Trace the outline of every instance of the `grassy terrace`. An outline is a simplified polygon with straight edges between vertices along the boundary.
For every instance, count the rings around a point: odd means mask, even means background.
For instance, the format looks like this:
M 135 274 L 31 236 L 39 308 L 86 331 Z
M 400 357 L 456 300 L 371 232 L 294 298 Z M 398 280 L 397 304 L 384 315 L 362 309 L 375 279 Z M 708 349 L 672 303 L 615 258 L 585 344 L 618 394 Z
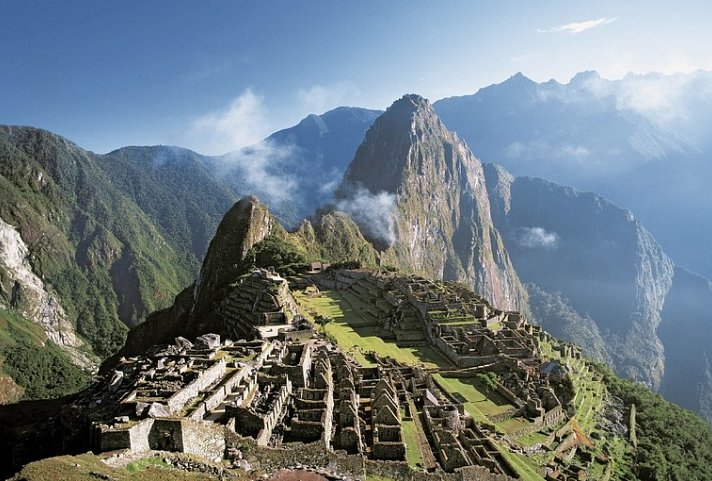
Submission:
M 594 429 L 598 412 L 603 408 L 603 404 L 606 394 L 605 386 L 594 378 L 594 374 L 585 360 L 569 359 L 564 360 L 573 370 L 571 377 L 575 388 L 576 394 L 574 398 L 574 406 L 576 410 L 576 418 L 580 426 L 584 432 L 590 434 Z M 542 342 L 542 357 L 561 360 L 559 352 L 553 350 L 548 342 Z
M 295 296 L 308 317 L 314 318 L 318 315 L 325 316 L 334 320 L 324 326 L 325 333 L 330 336 L 343 348 L 352 354 L 356 360 L 366 366 L 373 366 L 372 362 L 367 359 L 363 354 L 369 351 L 374 351 L 381 356 L 388 356 L 398 361 L 414 365 L 421 364 L 428 368 L 449 368 L 454 367 L 436 351 L 429 346 L 407 347 L 401 347 L 380 337 L 381 328 L 376 326 L 358 326 L 361 321 L 361 316 L 358 312 L 338 291 L 322 291 L 322 296 L 310 297 L 299 293 Z
M 487 416 L 493 416 L 512 410 L 513 406 L 503 399 L 494 398 L 499 402 L 496 403 L 489 397 L 485 395 L 474 380 L 470 379 L 446 378 L 439 374 L 435 374 L 434 379 L 447 391 L 455 397 L 458 401 L 463 403 L 466 411 L 477 421 L 481 423 L 492 424 Z
M 419 434 L 417 426 L 413 420 L 402 420 L 402 432 L 403 438 L 406 444 L 406 459 L 409 465 L 414 468 L 422 467 L 422 458 L 419 446 Z

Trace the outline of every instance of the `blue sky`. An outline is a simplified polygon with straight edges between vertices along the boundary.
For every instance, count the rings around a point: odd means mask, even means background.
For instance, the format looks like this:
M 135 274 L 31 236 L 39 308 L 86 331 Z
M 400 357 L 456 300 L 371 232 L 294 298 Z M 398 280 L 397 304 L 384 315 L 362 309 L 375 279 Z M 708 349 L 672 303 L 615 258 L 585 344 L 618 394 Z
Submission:
M 515 1 L 216 1 L 62 1 L 4 0 L 0 6 L 0 123 L 38 126 L 58 133 L 91 150 L 102 153 L 124 145 L 173 144 L 216 155 L 255 142 L 274 131 L 294 124 L 309 113 L 320 113 L 341 104 L 383 109 L 404 93 L 415 92 L 432 99 L 473 93 L 483 86 L 502 81 L 518 71 L 539 82 L 552 78 L 565 83 L 578 71 L 594 69 L 606 78 L 620 78 L 628 72 L 712 70 L 712 2 L 593 1 L 587 2 L 557 1 L 537 2 Z

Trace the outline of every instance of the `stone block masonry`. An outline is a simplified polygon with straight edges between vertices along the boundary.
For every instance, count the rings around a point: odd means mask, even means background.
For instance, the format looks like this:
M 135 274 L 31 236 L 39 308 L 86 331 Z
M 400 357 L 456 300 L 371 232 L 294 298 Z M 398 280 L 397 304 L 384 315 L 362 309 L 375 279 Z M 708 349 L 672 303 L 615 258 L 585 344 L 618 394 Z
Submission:
M 211 367 L 200 373 L 197 378 L 182 389 L 173 394 L 167 401 L 167 405 L 171 413 L 176 413 L 184 408 L 188 401 L 198 396 L 200 392 L 223 378 L 226 371 L 226 363 L 225 359 L 221 359 Z

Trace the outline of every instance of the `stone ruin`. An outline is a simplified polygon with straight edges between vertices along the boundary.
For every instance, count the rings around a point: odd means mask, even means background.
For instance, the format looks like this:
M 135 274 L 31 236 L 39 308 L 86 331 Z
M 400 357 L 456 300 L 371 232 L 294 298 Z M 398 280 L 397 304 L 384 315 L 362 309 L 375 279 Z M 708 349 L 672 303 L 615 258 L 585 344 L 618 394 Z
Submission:
M 406 450 L 403 422 L 420 425 L 419 447 L 425 470 L 459 474 L 478 466 L 477 476 L 514 476 L 515 470 L 494 445 L 492 427 L 474 421 L 460 401 L 449 395 L 427 370 L 371 355 L 375 367 L 362 366 L 338 347 L 319 337 L 299 314 L 290 292 L 283 292 L 286 281 L 272 273 L 259 271 L 243 278 L 243 295 L 235 293 L 223 303 L 223 316 L 244 316 L 266 327 L 288 318 L 301 328 L 253 341 L 232 342 L 208 333 L 192 341 L 178 337 L 174 345 L 157 348 L 143 356 L 122 359 L 105 386 L 116 405 L 93 424 L 92 442 L 96 451 L 162 449 L 196 454 L 218 460 L 234 450 L 235 439 L 252 439 L 257 447 L 268 449 L 317 444 L 327 452 L 341 452 L 376 462 L 405 462 Z M 327 284 L 320 283 L 321 288 L 337 288 L 367 302 L 369 308 L 363 312 L 364 325 L 378 326 L 401 346 L 431 345 L 456 366 L 455 371 L 471 376 L 487 372 L 496 374 L 492 381 L 497 392 L 514 407 L 502 416 L 523 416 L 543 430 L 563 422 L 572 393 L 560 391 L 568 376 L 566 365 L 541 359 L 541 341 L 546 340 L 564 355 L 580 358 L 580 350 L 566 343 L 556 343 L 536 326 L 529 325 L 520 314 L 495 310 L 480 298 L 455 285 L 435 283 L 416 277 L 376 276 L 358 271 L 330 271 Z M 245 333 L 242 321 L 234 323 L 236 333 Z

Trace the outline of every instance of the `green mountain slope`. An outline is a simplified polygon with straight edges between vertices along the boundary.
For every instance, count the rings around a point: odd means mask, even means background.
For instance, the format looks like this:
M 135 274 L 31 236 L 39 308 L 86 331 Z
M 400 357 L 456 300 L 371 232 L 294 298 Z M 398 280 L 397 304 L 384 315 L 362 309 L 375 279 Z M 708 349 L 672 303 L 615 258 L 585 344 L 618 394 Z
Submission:
M 6 362 L 2 381 L 19 394 L 7 397 L 6 402 L 19 398 L 39 398 L 69 393 L 68 387 L 45 388 L 33 372 L 44 369 L 31 363 L 54 363 L 75 378 L 71 363 L 89 367 L 93 353 L 103 359 L 123 345 L 128 328 L 143 321 L 148 313 L 167 306 L 182 286 L 189 284 L 196 274 L 218 221 L 236 197 L 205 166 L 202 157 L 187 150 L 164 147 L 130 147 L 104 155 L 95 155 L 54 134 L 34 128 L 2 126 L 0 134 L 0 305 L 14 321 L 3 326 L 24 325 L 28 329 L 0 330 L 1 335 L 12 337 L 16 342 L 2 342 L 0 347 L 16 364 Z M 48 337 L 55 342 L 38 341 L 37 335 L 44 339 Z

